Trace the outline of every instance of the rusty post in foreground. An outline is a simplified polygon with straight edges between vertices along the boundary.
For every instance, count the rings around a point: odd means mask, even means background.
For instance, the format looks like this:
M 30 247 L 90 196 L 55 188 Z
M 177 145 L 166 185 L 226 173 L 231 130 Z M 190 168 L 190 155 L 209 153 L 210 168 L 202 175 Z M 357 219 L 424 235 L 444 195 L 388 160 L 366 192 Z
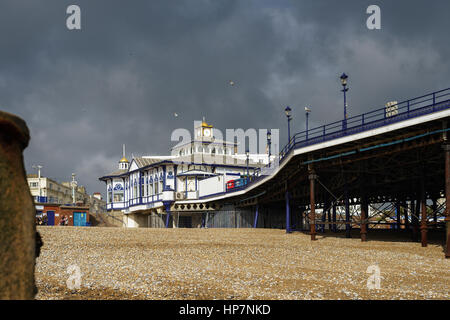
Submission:
M 34 275 L 36 247 L 35 209 L 26 178 L 22 153 L 29 143 L 29 132 L 25 122 L 16 116 L 5 112 L 0 111 L 0 190 L 0 235 L 0 299 L 33 299 L 36 292 Z
M 315 221 L 316 220 L 315 213 L 315 180 L 317 177 L 314 171 L 315 170 L 310 170 L 309 176 L 310 184 L 310 203 L 311 207 L 310 218 L 310 228 L 311 240 L 316 240 L 316 236 Z
M 446 144 L 442 147 L 444 147 L 445 153 L 445 189 L 446 207 L 445 212 L 446 232 L 446 243 L 445 254 L 446 258 L 450 258 L 450 144 Z

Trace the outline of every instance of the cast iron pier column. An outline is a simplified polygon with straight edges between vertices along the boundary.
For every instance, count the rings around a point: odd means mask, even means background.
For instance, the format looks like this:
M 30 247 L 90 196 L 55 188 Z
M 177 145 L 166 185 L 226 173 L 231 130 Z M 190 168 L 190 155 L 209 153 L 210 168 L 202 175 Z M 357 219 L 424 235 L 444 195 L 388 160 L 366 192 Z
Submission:
M 310 170 L 309 178 L 310 182 L 310 204 L 311 208 L 310 217 L 310 228 L 311 240 L 316 240 L 316 236 L 315 221 L 316 220 L 315 213 L 315 180 L 317 176 L 314 171 L 315 170 Z
M 446 245 L 445 254 L 446 258 L 450 258 L 450 144 L 446 144 L 444 145 L 445 155 L 445 189 L 446 207 L 445 212 L 446 232 Z
M 361 236 L 361 241 L 363 242 L 367 241 L 367 224 L 368 210 L 368 206 L 367 197 L 364 195 L 361 200 L 361 232 L 360 230 Z

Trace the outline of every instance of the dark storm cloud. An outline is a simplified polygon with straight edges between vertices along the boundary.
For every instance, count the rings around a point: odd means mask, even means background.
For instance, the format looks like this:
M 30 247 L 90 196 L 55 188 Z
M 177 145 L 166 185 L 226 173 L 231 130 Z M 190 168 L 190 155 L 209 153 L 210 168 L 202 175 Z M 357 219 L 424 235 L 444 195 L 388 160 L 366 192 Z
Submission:
M 284 107 L 289 104 L 293 109 L 293 132 L 304 129 L 304 106 L 310 105 L 312 126 L 342 119 L 342 98 L 338 76 L 344 71 L 350 75 L 349 111 L 351 115 L 383 106 L 386 101 L 404 99 L 448 86 L 450 44 L 447 40 L 450 26 L 448 1 L 275 1 L 263 0 L 205 1 L 21 1 L 2 1 L 0 13 L 0 109 L 18 114 L 26 120 L 31 130 L 31 142 L 25 153 L 27 171 L 35 162 L 44 165 L 43 174 L 61 180 L 70 179 L 71 172 L 76 172 L 80 183 L 88 186 L 88 192 L 103 191 L 103 186 L 96 178 L 115 169 L 124 142 L 129 155 L 168 154 L 172 129 L 183 127 L 192 130 L 193 120 L 200 120 L 203 115 L 218 128 L 282 128 L 281 140 L 286 141 Z M 67 6 L 76 3 L 82 8 L 82 31 L 68 31 L 65 26 Z M 382 29 L 374 31 L 366 29 L 366 7 L 375 3 L 381 7 Z M 228 86 L 228 80 L 236 81 L 236 86 Z

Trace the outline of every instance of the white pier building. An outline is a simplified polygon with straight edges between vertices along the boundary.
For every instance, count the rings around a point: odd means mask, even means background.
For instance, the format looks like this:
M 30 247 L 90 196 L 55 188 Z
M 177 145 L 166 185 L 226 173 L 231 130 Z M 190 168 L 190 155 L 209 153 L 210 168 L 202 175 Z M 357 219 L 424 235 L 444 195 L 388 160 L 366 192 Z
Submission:
M 200 125 L 196 127 L 194 139 L 184 144 L 179 144 L 172 148 L 171 156 L 151 156 L 135 157 L 129 161 L 125 156 L 125 150 L 117 170 L 98 179 L 106 183 L 107 199 L 107 210 L 115 212 L 119 211 L 123 212 L 123 226 L 128 227 L 200 227 L 204 226 L 209 214 L 219 209 L 203 200 L 207 197 L 226 193 L 228 183 L 233 183 L 234 188 L 239 186 L 234 184 L 241 184 L 245 186 L 250 176 L 256 175 L 261 167 L 268 163 L 268 154 L 237 154 L 237 143 L 214 139 L 214 128 L 203 120 Z

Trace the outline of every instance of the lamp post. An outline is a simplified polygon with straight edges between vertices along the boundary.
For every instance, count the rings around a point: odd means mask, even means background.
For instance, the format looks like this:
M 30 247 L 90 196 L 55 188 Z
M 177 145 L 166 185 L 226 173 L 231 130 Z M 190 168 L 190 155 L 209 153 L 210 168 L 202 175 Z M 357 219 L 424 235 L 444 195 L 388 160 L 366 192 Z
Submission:
M 268 162 L 270 168 L 270 164 L 271 150 L 271 130 L 268 130 L 267 132 L 267 136 L 268 152 Z
M 305 107 L 306 117 L 306 140 L 308 140 L 308 122 L 309 114 L 311 111 L 311 109 L 307 107 Z
M 74 173 L 72 173 L 72 183 L 71 181 L 72 187 L 72 196 L 73 204 L 76 204 L 75 193 L 75 189 L 76 183 L 75 178 L 76 174 Z
M 38 170 L 38 191 L 39 193 L 38 202 L 41 202 L 41 172 L 42 166 L 40 165 L 34 165 L 31 167 Z
M 343 90 L 341 90 L 344 94 L 344 114 L 343 129 L 345 130 L 347 127 L 347 106 L 346 97 L 346 93 L 348 90 L 347 86 L 347 82 L 348 76 L 344 73 L 343 73 L 340 78 L 342 86 L 343 86 Z
M 247 185 L 249 181 L 249 149 L 246 149 L 246 157 L 247 173 Z
M 290 121 L 292 120 L 291 113 L 291 109 L 288 105 L 285 109 L 285 113 L 287 117 L 288 123 L 288 143 L 290 143 Z

